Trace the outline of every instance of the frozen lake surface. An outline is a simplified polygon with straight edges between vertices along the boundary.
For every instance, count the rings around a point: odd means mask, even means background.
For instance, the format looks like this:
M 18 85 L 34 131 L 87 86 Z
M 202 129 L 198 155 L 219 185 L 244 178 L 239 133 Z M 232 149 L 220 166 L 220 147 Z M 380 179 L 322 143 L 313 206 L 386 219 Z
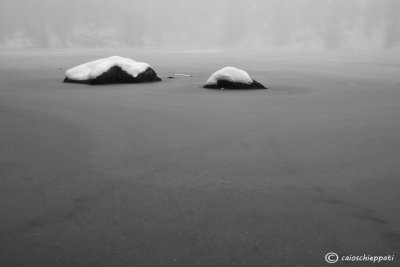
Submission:
M 325 253 L 332 251 L 343 254 L 399 255 L 400 249 L 400 60 L 362 60 L 287 53 L 278 54 L 266 51 L 227 51 L 76 50 L 68 52 L 60 51 L 0 52 L 0 266 L 323 266 Z M 62 83 L 66 69 L 88 61 L 115 54 L 150 63 L 164 81 L 156 83 L 96 86 Z M 253 78 L 270 89 L 249 91 L 213 90 L 201 88 L 212 73 L 226 65 L 245 69 Z M 177 76 L 166 79 L 175 73 L 188 74 L 192 77 Z

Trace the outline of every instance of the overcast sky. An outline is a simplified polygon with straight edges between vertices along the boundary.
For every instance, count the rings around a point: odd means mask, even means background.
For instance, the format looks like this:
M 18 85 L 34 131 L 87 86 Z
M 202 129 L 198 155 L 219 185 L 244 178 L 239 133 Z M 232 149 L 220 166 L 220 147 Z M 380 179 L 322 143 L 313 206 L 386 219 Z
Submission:
M 207 47 L 286 47 L 340 49 L 348 47 L 357 47 L 377 49 L 397 49 L 400 45 L 400 0 L 250 0 L 244 1 L 230 0 L 73 0 L 0 0 L 0 47 L 33 47 L 152 46 Z

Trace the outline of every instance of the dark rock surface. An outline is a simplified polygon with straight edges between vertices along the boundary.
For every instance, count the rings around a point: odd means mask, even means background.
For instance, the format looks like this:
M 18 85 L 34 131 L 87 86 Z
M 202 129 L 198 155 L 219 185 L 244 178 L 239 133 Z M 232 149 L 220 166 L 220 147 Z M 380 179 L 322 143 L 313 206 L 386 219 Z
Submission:
M 253 79 L 253 83 L 249 84 L 245 83 L 233 82 L 225 80 L 220 80 L 216 83 L 218 84 L 207 84 L 203 86 L 203 88 L 220 89 L 224 88 L 225 89 L 267 89 L 265 86 L 258 82 L 254 80 Z

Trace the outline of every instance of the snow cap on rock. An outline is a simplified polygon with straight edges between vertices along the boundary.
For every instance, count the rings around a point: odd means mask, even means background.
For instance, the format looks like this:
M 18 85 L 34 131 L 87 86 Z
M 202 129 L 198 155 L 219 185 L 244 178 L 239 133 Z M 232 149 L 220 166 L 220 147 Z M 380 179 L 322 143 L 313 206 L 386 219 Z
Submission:
M 149 64 L 141 62 L 137 62 L 131 59 L 116 56 L 106 58 L 97 60 L 82 64 L 66 71 L 66 77 L 64 82 L 96 84 L 117 83 L 132 83 L 145 82 L 158 81 L 160 80 Z
M 211 75 L 206 84 L 203 88 L 217 88 L 238 89 L 267 89 L 263 85 L 252 79 L 246 71 L 232 67 L 226 67 L 217 71 Z

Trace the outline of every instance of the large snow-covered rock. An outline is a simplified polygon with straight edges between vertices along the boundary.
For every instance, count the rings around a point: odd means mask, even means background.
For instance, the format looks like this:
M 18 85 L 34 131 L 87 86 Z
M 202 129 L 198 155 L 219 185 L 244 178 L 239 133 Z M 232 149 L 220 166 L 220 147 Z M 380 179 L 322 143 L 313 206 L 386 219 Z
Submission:
M 242 70 L 232 67 L 226 67 L 220 70 L 211 75 L 211 76 L 208 80 L 204 88 L 216 88 L 237 89 L 267 89 L 266 87 L 251 78 L 248 73 Z
M 159 81 L 161 80 L 149 64 L 135 61 L 131 59 L 117 56 L 110 57 L 93 61 L 77 66 L 66 71 L 66 76 L 63 82 L 72 83 L 99 84 L 124 83 L 137 83 Z

